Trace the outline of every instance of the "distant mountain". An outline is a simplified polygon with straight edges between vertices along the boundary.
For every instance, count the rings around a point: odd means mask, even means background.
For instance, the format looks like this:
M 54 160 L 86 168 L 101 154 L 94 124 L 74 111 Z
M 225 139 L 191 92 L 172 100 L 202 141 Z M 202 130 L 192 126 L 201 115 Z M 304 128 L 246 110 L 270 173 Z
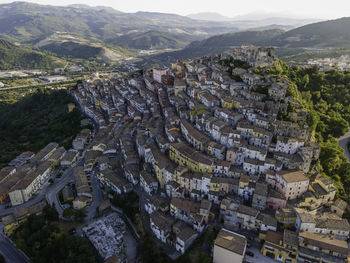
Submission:
M 324 57 L 328 55 L 332 57 L 348 54 L 350 45 L 350 18 L 343 18 L 339 19 L 315 23 L 297 28 L 289 31 L 285 31 L 278 29 L 267 30 L 247 31 L 213 36 L 205 40 L 193 42 L 181 50 L 174 52 L 168 52 L 151 56 L 147 62 L 156 63 L 170 62 L 176 59 L 183 58 L 190 58 L 218 53 L 230 49 L 235 46 L 239 46 L 243 44 L 250 44 L 264 46 L 274 46 L 278 55 L 287 60 L 297 60 L 308 59 L 314 57 Z
M 294 27 L 293 26 L 285 25 L 272 24 L 270 25 L 257 27 L 255 28 L 250 28 L 249 31 L 261 31 L 277 29 L 284 31 L 288 31 L 294 29 Z
M 262 46 L 266 45 L 270 45 L 272 39 L 284 33 L 284 31 L 279 29 L 271 29 L 273 30 L 257 31 L 249 31 L 217 35 L 201 41 L 195 41 L 190 44 L 183 49 L 178 51 L 171 52 L 167 52 L 146 58 L 153 62 L 167 63 L 176 59 L 198 57 L 222 52 L 232 48 L 246 44 L 260 45 Z
M 9 40 L 34 44 L 52 34 L 59 32 L 66 32 L 76 36 L 88 39 L 102 41 L 133 32 L 143 32 L 152 30 L 156 30 L 178 34 L 186 34 L 203 38 L 217 34 L 237 31 L 236 27 L 229 23 L 193 20 L 187 17 L 171 14 L 155 13 L 149 12 L 123 13 L 111 8 L 99 7 L 90 7 L 85 5 L 61 6 L 53 6 L 41 5 L 24 2 L 12 2 L 14 3 L 0 5 L 0 37 L 4 38 Z
M 104 9 L 107 10 L 114 12 L 120 13 L 124 13 L 122 12 L 114 9 L 114 8 L 106 6 L 91 6 L 84 4 L 73 4 L 66 6 L 69 7 L 84 9 L 89 9 L 104 10 Z
M 189 35 L 183 34 L 175 34 L 167 32 L 158 31 L 152 30 L 152 31 L 132 33 L 123 35 L 115 38 L 107 40 L 107 42 L 115 45 L 120 46 L 127 48 L 146 50 L 176 49 L 185 47 L 187 44 L 196 39 Z
M 186 16 L 192 19 L 200 20 L 211 21 L 228 21 L 232 20 L 232 18 L 224 16 L 219 13 L 211 12 L 201 12 L 203 13 L 190 14 Z
M 280 35 L 272 40 L 272 44 L 280 47 L 297 48 L 301 47 L 324 48 L 329 47 L 333 48 L 344 47 L 350 46 L 350 17 L 338 19 L 311 24 L 294 29 L 284 33 Z
M 0 70 L 19 68 L 27 69 L 40 68 L 52 68 L 56 66 L 61 66 L 63 61 L 56 58 L 37 51 L 15 45 L 5 40 L 0 39 Z
M 219 35 L 200 41 L 193 42 L 185 48 L 191 49 L 195 49 L 210 48 L 215 47 L 215 48 L 224 50 L 230 48 L 246 44 L 261 45 L 269 45 L 272 39 L 284 33 L 284 31 L 277 29 L 271 29 L 273 30 L 255 31 L 248 31 L 233 33 Z
M 224 16 L 218 13 L 209 12 L 207 13 L 203 13 L 191 14 L 187 16 L 193 19 L 211 21 L 229 22 L 235 25 L 241 30 L 251 30 L 255 28 L 262 27 L 272 28 L 271 25 L 278 25 L 277 29 L 278 28 L 283 29 L 287 26 L 289 29 L 299 27 L 308 24 L 321 21 L 321 19 L 315 19 L 301 18 L 293 17 L 287 14 L 276 13 L 272 13 L 256 12 L 238 16 L 230 17 Z

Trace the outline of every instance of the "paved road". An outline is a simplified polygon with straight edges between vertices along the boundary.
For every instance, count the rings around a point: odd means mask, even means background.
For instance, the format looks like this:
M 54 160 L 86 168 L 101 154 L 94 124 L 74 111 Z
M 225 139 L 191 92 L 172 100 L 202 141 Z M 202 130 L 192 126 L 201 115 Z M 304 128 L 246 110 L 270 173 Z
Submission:
M 92 219 L 96 214 L 96 211 L 103 201 L 103 195 L 99 182 L 98 178 L 96 176 L 96 171 L 93 171 L 90 177 L 92 189 L 93 191 L 93 200 L 91 204 L 87 207 L 87 211 L 88 213 L 86 219 L 88 221 Z
M 69 183 L 74 183 L 73 170 L 75 166 L 83 165 L 83 159 L 81 159 L 81 160 L 77 162 L 77 164 L 73 167 L 68 168 L 59 179 L 56 179 L 55 183 L 47 188 L 46 198 L 47 202 L 51 205 L 54 204 L 58 213 L 59 213 L 60 217 L 62 216 L 63 210 L 58 197 L 58 193 Z
M 340 146 L 344 149 L 344 152 L 349 161 L 350 161 L 350 155 L 347 145 L 350 140 L 350 129 L 346 134 L 338 139 L 338 142 Z
M 39 202 L 44 199 L 46 193 L 45 189 L 44 191 L 41 191 L 38 195 L 31 199 L 27 202 L 21 205 L 16 206 L 8 208 L 4 208 L 2 210 L 0 207 L 0 217 L 2 217 L 9 214 L 13 213 L 16 210 L 20 208 L 27 207 L 29 207 Z M 9 205 L 11 205 L 10 202 Z
M 25 257 L 23 253 L 16 248 L 9 240 L 9 239 L 2 234 L 0 232 L 0 254 L 2 254 L 6 261 L 6 263 L 25 263 L 30 261 Z

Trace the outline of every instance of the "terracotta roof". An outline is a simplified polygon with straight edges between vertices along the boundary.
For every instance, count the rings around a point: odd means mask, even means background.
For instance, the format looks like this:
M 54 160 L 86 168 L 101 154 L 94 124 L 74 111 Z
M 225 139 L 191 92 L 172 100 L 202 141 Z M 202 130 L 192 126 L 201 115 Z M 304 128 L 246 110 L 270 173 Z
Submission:
M 185 226 L 177 236 L 180 240 L 186 241 L 194 235 L 198 234 L 197 233 L 197 232 L 188 226 Z
M 175 197 L 171 199 L 171 205 L 172 205 L 181 210 L 187 213 L 198 213 L 200 209 L 200 203 L 198 203 L 192 200 L 177 198 Z
M 240 204 L 237 211 L 238 212 L 242 214 L 244 214 L 255 217 L 258 215 L 258 211 L 254 208 L 250 207 Z
M 348 245 L 346 241 L 334 239 L 323 235 L 307 232 L 300 232 L 299 234 L 299 238 L 303 239 L 303 243 L 308 244 L 306 245 L 312 246 L 319 247 L 326 250 L 331 250 L 331 251 L 340 253 L 344 255 L 348 255 L 350 251 L 348 247 Z
M 280 245 L 281 245 L 280 242 L 283 241 L 283 234 L 282 232 L 268 231 L 267 230 L 266 238 L 266 242 L 269 242 L 273 244 Z
M 347 219 L 343 219 L 337 220 L 339 219 L 323 218 L 315 218 L 316 223 L 316 227 L 319 228 L 336 229 L 340 229 L 350 231 L 350 225 Z
M 235 253 L 243 256 L 245 252 L 247 242 L 245 237 L 230 231 L 223 229 L 221 229 L 217 237 L 214 242 L 214 246 L 218 246 Z
M 150 218 L 155 225 L 159 228 L 166 231 L 167 230 L 171 230 L 171 226 L 172 226 L 175 220 L 171 217 L 166 215 L 159 212 L 153 212 L 150 216 Z
M 296 170 L 283 170 L 279 172 L 276 173 L 278 174 L 284 178 L 284 179 L 287 183 L 291 183 L 303 181 L 309 181 L 309 179 L 305 176 L 303 172 Z

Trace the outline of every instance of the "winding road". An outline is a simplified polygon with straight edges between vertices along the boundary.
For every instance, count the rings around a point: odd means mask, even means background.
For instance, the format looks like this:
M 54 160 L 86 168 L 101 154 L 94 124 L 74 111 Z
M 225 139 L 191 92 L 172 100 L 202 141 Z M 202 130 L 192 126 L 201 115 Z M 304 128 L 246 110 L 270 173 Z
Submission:
M 338 139 L 338 141 L 339 145 L 343 148 L 345 155 L 350 162 L 350 155 L 347 145 L 350 140 L 350 129 L 346 134 Z
M 4 235 L 1 232 L 0 235 L 0 254 L 5 258 L 6 262 L 7 263 L 25 263 L 29 262 L 28 258 L 26 257 L 24 253 L 17 249 L 9 239 L 9 238 Z

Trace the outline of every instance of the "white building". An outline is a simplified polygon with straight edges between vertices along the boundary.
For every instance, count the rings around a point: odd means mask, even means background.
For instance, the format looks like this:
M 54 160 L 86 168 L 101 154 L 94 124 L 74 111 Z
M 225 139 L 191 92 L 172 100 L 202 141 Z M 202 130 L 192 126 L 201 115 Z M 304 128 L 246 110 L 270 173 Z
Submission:
M 299 148 L 304 146 L 304 141 L 299 139 L 294 138 L 290 138 L 282 136 L 278 136 L 277 138 L 276 151 L 278 152 L 282 152 L 288 154 L 295 154 Z
M 153 80 L 154 80 L 159 83 L 163 82 L 161 80 L 161 78 L 164 74 L 165 75 L 169 74 L 169 69 L 167 68 L 158 68 L 158 67 L 153 69 Z

